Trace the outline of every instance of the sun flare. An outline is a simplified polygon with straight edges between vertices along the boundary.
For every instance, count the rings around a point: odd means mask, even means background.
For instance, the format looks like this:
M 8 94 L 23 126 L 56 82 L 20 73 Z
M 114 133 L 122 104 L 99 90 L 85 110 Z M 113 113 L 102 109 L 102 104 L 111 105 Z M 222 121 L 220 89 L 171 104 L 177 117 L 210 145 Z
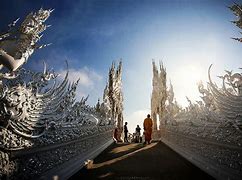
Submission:
M 180 67 L 178 71 L 176 73 L 176 78 L 173 83 L 173 80 L 172 82 L 174 86 L 175 97 L 177 97 L 177 98 L 178 103 L 185 107 L 188 103 L 186 99 L 186 96 L 190 99 L 194 101 L 199 99 L 199 95 L 198 88 L 197 86 L 200 81 L 203 81 L 204 82 L 206 77 L 204 76 L 205 72 L 202 71 L 204 70 L 197 65 L 185 65 L 187 66 Z
M 199 67 L 192 65 L 187 66 L 186 68 L 182 68 L 180 73 L 181 79 L 182 77 L 183 82 L 189 86 L 192 86 L 202 80 L 202 73 L 200 68 L 199 70 Z

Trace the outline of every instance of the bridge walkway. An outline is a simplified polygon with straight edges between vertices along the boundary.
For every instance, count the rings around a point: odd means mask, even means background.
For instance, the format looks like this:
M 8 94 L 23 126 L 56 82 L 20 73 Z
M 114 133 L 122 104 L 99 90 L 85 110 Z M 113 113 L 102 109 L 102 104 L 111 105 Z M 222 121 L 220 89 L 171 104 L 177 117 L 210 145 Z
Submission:
M 202 180 L 213 179 L 213 178 L 195 166 L 175 152 L 163 143 L 161 142 L 154 142 L 148 145 L 144 145 L 140 143 L 132 144 L 113 144 L 101 153 L 94 161 L 89 163 L 85 168 L 83 168 L 70 178 L 70 180 L 78 179 L 83 180 L 93 180 L 97 179 L 112 180 L 179 180 L 183 179 L 186 180 L 190 179 L 195 180 L 201 179 Z

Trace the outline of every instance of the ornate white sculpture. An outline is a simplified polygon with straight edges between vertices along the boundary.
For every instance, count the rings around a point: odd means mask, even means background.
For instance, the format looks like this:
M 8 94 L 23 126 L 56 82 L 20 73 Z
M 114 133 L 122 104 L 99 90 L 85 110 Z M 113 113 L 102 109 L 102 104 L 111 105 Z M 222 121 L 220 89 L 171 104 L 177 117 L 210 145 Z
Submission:
M 103 102 L 101 105 L 101 111 L 103 115 L 109 119 L 110 119 L 114 120 L 116 128 L 118 128 L 118 140 L 121 140 L 121 134 L 123 130 L 123 102 L 122 83 L 122 62 L 120 61 L 118 66 L 116 70 L 115 69 L 115 64 L 113 63 L 109 71 L 109 77 L 108 82 L 105 88 L 103 96 Z
M 153 78 L 152 82 L 153 87 L 151 101 L 151 114 L 153 121 L 154 124 L 153 127 L 154 130 L 157 130 L 157 115 L 159 115 L 159 120 L 161 120 L 163 118 L 165 109 L 165 103 L 167 99 L 166 79 L 166 70 L 163 65 L 164 64 L 160 64 L 160 73 L 158 70 L 156 66 L 154 60 L 152 64 L 153 66 Z
M 98 150 L 112 143 L 112 133 L 115 122 L 122 128 L 123 114 L 123 103 L 121 75 L 122 73 L 122 64 L 120 63 L 116 71 L 114 64 L 110 70 L 108 84 L 104 92 L 103 103 L 97 107 L 92 107 L 87 104 L 88 96 L 83 98 L 79 101 L 75 99 L 76 88 L 79 82 L 69 82 L 68 77 L 68 69 L 65 77 L 62 81 L 57 79 L 57 75 L 52 71 L 48 71 L 45 64 L 43 72 L 32 72 L 24 69 L 20 69 L 21 65 L 26 62 L 35 49 L 41 48 L 47 45 L 37 46 L 36 44 L 41 37 L 40 33 L 45 30 L 47 26 L 43 24 L 50 14 L 52 10 L 46 10 L 40 9 L 38 12 L 29 14 L 19 28 L 14 31 L 11 29 L 7 33 L 0 35 L 0 64 L 10 70 L 10 73 L 0 74 L 1 87 L 0 94 L 0 179 L 4 176 L 11 176 L 10 179 L 32 179 L 40 175 L 44 172 L 53 171 L 53 174 L 61 170 L 57 168 L 71 159 L 75 161 L 90 153 L 92 149 Z M 71 167 L 70 163 L 64 167 Z M 10 27 L 14 27 L 15 21 Z M 13 158 L 9 158 L 10 153 Z
M 178 104 L 174 97 L 173 85 L 172 85 L 170 81 L 170 85 L 169 89 L 167 88 L 166 81 L 166 71 L 163 65 L 164 64 L 160 64 L 160 73 L 158 70 L 154 62 L 153 63 L 153 86 L 151 102 L 151 108 L 152 116 L 154 123 L 154 130 L 157 130 L 157 114 L 159 117 L 160 125 L 160 129 L 165 124 L 169 122 L 176 123 L 173 118 L 181 111 L 181 107 Z
M 232 71 L 226 71 L 225 75 L 219 76 L 223 81 L 221 89 L 211 80 L 210 73 L 211 67 L 210 65 L 208 72 L 209 79 L 208 88 L 205 88 L 201 81 L 198 85 L 198 89 L 201 94 L 202 101 L 192 102 L 187 96 L 187 100 L 189 104 L 185 109 L 178 109 L 178 111 L 174 111 L 174 105 L 173 101 L 174 95 L 172 85 L 167 93 L 167 100 L 165 108 L 165 114 L 160 123 L 165 122 L 161 131 L 161 139 L 173 149 L 178 152 L 198 166 L 218 179 L 226 177 L 226 179 L 240 179 L 242 173 L 241 164 L 242 162 L 240 157 L 241 153 L 242 139 L 242 97 L 241 93 L 242 75 L 241 73 L 232 73 Z
M 167 98 L 164 114 L 166 116 L 161 119 L 165 119 L 165 122 L 168 122 L 169 120 L 174 121 L 174 117 L 178 116 L 177 115 L 181 110 L 182 109 L 178 104 L 174 97 L 173 85 L 172 85 L 170 81 L 170 87 L 166 94 L 167 94 Z
M 115 64 L 113 63 L 110 70 L 109 71 L 109 77 L 108 82 L 105 88 L 103 96 L 103 102 L 101 106 L 101 107 L 106 114 L 106 116 L 108 116 L 112 119 L 114 119 L 117 124 L 116 124 L 120 129 L 123 125 L 123 104 L 122 85 L 122 63 L 121 60 L 115 72 Z
M 229 119 L 232 124 L 238 129 L 242 129 L 242 74 L 240 73 L 233 73 L 228 71 L 227 70 L 225 75 L 220 77 L 223 81 L 223 85 L 221 89 L 218 88 L 212 81 L 210 76 L 210 72 L 212 65 L 210 65 L 208 73 L 209 75 L 209 82 L 211 93 L 212 93 L 214 97 L 214 101 L 216 105 L 216 106 L 225 117 Z M 226 87 L 226 83 L 228 87 L 229 85 L 229 88 Z
M 35 13 L 31 12 L 22 23 L 19 28 L 15 28 L 16 23 L 20 19 L 18 19 L 8 26 L 11 28 L 5 33 L 1 33 L 0 38 L 0 69 L 3 65 L 11 71 L 15 71 L 21 66 L 26 63 L 28 59 L 36 49 L 40 49 L 48 45 L 38 45 L 36 44 L 40 39 L 42 37 L 41 33 L 49 26 L 43 24 L 47 19 L 50 15 L 53 10 L 49 9 L 50 10 L 45 10 L 41 9 Z
M 215 111 L 216 109 L 216 107 L 214 103 L 214 98 L 209 88 L 206 89 L 203 84 L 201 80 L 198 84 L 198 89 L 202 96 L 200 96 L 204 103 L 206 108 L 207 108 L 211 111 Z M 201 108 L 203 105 L 202 101 L 201 101 L 199 102 L 198 103 Z
M 1 111 L 0 115 L 2 120 L 7 122 L 9 127 L 16 133 L 22 136 L 27 137 L 35 138 L 40 137 L 44 133 L 47 128 L 48 123 L 52 121 L 57 121 L 60 119 L 65 118 L 65 111 L 69 105 L 68 98 L 74 98 L 70 96 L 76 87 L 77 83 L 74 84 L 68 88 L 68 72 L 64 80 L 60 85 L 56 85 L 56 79 L 57 75 L 46 71 L 43 73 L 32 73 L 22 70 L 22 76 L 20 75 L 19 79 L 24 78 L 23 75 L 28 75 L 30 80 L 29 82 L 23 81 L 25 82 L 21 83 L 17 79 L 8 86 L 4 86 L 3 91 L 0 102 L 1 106 Z M 53 86 L 50 88 L 45 87 L 49 84 L 46 82 L 52 79 L 54 80 Z M 62 110 L 62 114 L 56 114 L 57 110 Z

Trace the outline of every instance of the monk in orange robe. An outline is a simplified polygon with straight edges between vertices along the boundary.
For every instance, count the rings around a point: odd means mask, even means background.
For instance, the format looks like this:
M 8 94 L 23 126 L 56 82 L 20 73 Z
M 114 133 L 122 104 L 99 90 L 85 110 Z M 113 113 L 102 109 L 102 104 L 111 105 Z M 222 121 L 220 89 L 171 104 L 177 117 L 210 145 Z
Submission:
M 145 119 L 143 124 L 144 128 L 145 138 L 145 143 L 146 143 L 150 144 L 152 132 L 153 121 L 152 120 L 150 117 L 150 114 L 148 114 L 146 119 Z

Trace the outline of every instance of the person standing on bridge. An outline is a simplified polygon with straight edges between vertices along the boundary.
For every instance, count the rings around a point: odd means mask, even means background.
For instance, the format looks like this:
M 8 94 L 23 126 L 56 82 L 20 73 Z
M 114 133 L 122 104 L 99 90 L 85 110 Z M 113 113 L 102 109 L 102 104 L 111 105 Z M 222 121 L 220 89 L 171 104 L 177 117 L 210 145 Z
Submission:
M 129 123 L 125 122 L 124 129 L 124 142 L 128 142 L 128 131 L 127 124 Z
M 150 119 L 150 114 L 148 114 L 146 119 L 144 120 L 143 127 L 144 125 L 145 140 L 144 144 L 148 143 L 149 145 L 151 141 L 152 130 L 153 122 L 151 118 Z
M 135 135 L 135 142 L 138 143 L 140 142 L 140 138 L 141 132 L 140 134 L 141 128 L 138 126 L 140 125 L 137 125 Z

